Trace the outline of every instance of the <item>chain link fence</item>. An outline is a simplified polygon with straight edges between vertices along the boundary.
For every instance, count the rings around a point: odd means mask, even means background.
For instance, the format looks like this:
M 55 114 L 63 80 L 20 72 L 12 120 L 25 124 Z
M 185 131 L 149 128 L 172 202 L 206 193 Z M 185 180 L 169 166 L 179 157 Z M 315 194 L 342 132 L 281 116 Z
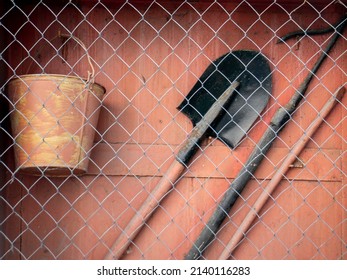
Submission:
M 0 74 L 1 88 L 0 144 L 0 259 L 180 259 L 189 258 L 212 259 L 347 259 L 346 120 L 347 100 L 343 95 L 347 69 L 346 34 L 343 30 L 347 5 L 342 1 L 110 1 L 95 0 L 22 1 L 13 0 L 0 3 Z M 231 105 L 241 98 L 242 105 L 222 112 L 207 128 L 209 134 L 197 142 L 198 148 L 189 160 L 181 159 L 179 150 L 189 136 L 194 135 L 192 121 L 183 112 L 193 100 L 189 94 L 199 80 L 197 92 L 212 97 L 212 102 L 205 98 L 196 105 L 210 107 L 228 85 L 239 78 L 240 84 L 229 101 Z M 236 145 L 230 145 L 217 128 L 222 114 L 232 114 L 230 132 L 244 136 Z M 260 141 L 268 128 L 271 134 L 269 149 L 261 147 Z M 276 129 L 274 116 L 280 108 L 287 118 Z M 227 53 L 232 53 L 230 65 L 222 66 L 217 60 Z M 287 105 L 295 94 L 299 97 L 292 112 Z M 255 80 L 256 86 L 241 77 L 246 72 Z M 243 120 L 251 119 L 251 115 L 255 116 L 249 129 L 244 127 Z M 263 161 L 249 161 L 254 150 Z M 333 107 L 330 113 L 322 112 L 329 100 Z M 214 75 L 216 72 L 225 78 L 223 86 Z M 312 73 L 306 92 L 301 86 Z M 247 176 L 242 188 L 237 185 L 241 176 Z M 325 55 L 324 61 L 314 71 L 315 63 Z M 231 191 L 235 201 L 230 201 L 225 197 Z M 212 72 L 204 76 L 204 71 L 212 65 Z M 290 39 L 282 37 L 298 30 Z M 227 200 L 227 207 L 222 209 L 220 202 Z M 258 57 L 264 58 L 264 64 L 258 64 Z M 211 237 L 202 236 L 203 228 Z M 244 96 L 248 88 L 252 89 L 250 95 Z M 185 99 L 186 104 L 177 109 Z M 149 199 L 151 203 L 141 208 Z

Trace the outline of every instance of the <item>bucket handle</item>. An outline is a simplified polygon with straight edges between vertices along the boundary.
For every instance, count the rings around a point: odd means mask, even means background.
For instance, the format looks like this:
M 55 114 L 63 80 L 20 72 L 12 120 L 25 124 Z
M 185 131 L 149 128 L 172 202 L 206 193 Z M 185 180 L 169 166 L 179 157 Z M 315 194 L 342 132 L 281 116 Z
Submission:
M 95 70 L 91 60 L 91 56 L 89 55 L 88 50 L 83 42 L 77 37 L 71 34 L 68 34 L 62 33 L 59 31 L 58 30 L 58 35 L 54 36 L 53 38 L 49 40 L 49 42 L 53 42 L 55 40 L 59 38 L 70 39 L 70 38 L 74 40 L 85 52 L 87 57 L 87 60 L 90 66 L 91 70 L 92 71 L 88 70 L 87 75 L 87 79 L 86 81 L 88 85 L 94 83 Z M 28 68 L 27 72 L 29 72 L 29 70 L 31 67 L 32 63 L 31 63 Z M 43 45 L 39 50 L 39 52 L 43 49 Z M 66 41 L 62 43 L 63 44 L 65 44 Z

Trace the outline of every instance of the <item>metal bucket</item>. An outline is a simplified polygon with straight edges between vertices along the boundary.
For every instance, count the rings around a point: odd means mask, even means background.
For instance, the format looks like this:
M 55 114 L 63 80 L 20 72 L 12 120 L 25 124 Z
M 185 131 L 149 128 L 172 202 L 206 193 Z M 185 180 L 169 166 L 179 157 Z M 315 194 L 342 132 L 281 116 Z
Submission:
M 101 85 L 94 83 L 89 79 L 85 80 L 73 76 L 37 74 L 39 75 L 24 75 L 11 80 L 8 85 L 8 96 L 14 107 L 11 116 L 12 135 L 15 140 L 14 150 L 16 171 L 32 175 L 65 176 L 72 174 L 81 175 L 87 172 L 90 152 L 92 148 L 102 100 L 105 90 Z

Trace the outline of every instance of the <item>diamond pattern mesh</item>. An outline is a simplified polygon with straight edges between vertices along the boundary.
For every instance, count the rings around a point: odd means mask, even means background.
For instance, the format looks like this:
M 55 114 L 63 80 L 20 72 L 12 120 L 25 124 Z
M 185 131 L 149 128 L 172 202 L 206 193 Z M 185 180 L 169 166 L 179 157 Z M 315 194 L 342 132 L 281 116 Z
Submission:
M 346 5 L 341 1 L 205 1 L 64 1 L 19 1 L 13 0 L 0 3 L 0 88 L 1 92 L 0 139 L 0 259 L 102 259 L 106 256 L 127 259 L 184 259 L 228 188 L 238 175 L 278 109 L 284 107 L 304 80 L 337 31 L 335 24 L 346 12 Z M 280 166 L 320 112 L 327 100 L 332 97 L 338 88 L 346 84 L 346 32 L 341 32 L 337 42 L 310 83 L 304 97 L 281 132 L 277 134 L 271 147 L 220 226 L 211 243 L 199 257 L 203 259 L 217 259 L 223 254 L 229 259 L 347 259 L 346 191 L 347 99 L 335 97 L 336 105 L 311 136 L 272 192 L 268 193 L 266 202 L 247 228 L 239 227 L 245 218 Z M 202 140 L 194 156 L 161 199 L 156 199 L 148 219 L 143 220 L 137 234 L 132 237 L 125 230 L 134 217 L 141 215 L 140 208 L 162 178 L 170 178 L 167 170 L 192 129 L 191 121 L 176 108 L 184 99 L 205 70 L 216 58 L 235 50 L 255 50 L 266 56 L 271 69 L 272 90 L 269 102 L 234 150 L 217 138 L 207 137 Z M 112 246 L 121 234 L 125 235 L 126 244 L 118 257 Z M 282 36 L 298 30 L 307 34 L 278 43 Z M 227 245 L 237 231 L 242 231 L 242 238 L 232 249 Z M 52 91 L 45 85 L 37 91 L 36 81 L 45 76 Z M 106 89 L 100 103 L 95 88 L 96 83 Z M 330 27 L 334 29 L 324 34 L 308 34 L 310 30 L 322 30 Z M 76 96 L 69 95 L 77 83 L 83 85 Z M 88 162 L 87 172 L 80 171 L 80 162 Z M 12 81 L 17 78 L 22 83 L 22 92 Z M 67 98 L 67 102 L 57 110 L 52 107 Z M 38 137 L 38 143 L 27 135 L 28 130 Z M 33 74 L 34 81 L 28 81 L 25 77 Z M 18 122 L 25 125 L 16 130 Z

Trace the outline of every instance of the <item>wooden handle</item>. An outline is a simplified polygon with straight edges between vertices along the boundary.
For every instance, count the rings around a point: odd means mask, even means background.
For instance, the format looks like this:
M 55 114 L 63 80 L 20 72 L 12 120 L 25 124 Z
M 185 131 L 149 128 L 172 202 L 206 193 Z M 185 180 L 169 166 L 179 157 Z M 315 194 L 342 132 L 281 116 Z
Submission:
M 157 207 L 164 196 L 175 184 L 180 177 L 182 173 L 196 149 L 202 138 L 213 122 L 222 111 L 226 103 L 230 98 L 239 84 L 235 80 L 214 103 L 199 123 L 193 128 L 192 132 L 181 148 L 177 156 L 177 161 L 173 162 L 166 173 L 151 193 L 127 226 L 112 246 L 110 252 L 106 255 L 105 259 L 119 259 L 128 247 L 132 239 L 136 237 L 137 234 L 153 212 Z
M 305 132 L 301 137 L 296 143 L 292 149 L 279 168 L 277 168 L 276 172 L 266 187 L 256 201 L 237 230 L 232 237 L 225 247 L 222 253 L 220 254 L 219 259 L 227 259 L 232 253 L 244 236 L 250 227 L 253 221 L 257 216 L 271 194 L 276 188 L 284 175 L 300 153 L 322 122 L 327 116 L 337 102 L 337 101 L 341 99 L 346 89 L 344 87 L 340 87 L 328 101 L 316 117 L 312 124 L 307 128 Z
M 184 170 L 185 166 L 175 160 L 171 165 L 165 175 L 161 179 L 153 191 L 149 195 L 148 197 L 126 227 L 112 246 L 110 252 L 106 255 L 105 259 L 119 259 L 123 254 L 128 247 L 131 241 L 135 237 L 149 217 L 156 208 L 161 200 L 165 195 L 173 186 Z

